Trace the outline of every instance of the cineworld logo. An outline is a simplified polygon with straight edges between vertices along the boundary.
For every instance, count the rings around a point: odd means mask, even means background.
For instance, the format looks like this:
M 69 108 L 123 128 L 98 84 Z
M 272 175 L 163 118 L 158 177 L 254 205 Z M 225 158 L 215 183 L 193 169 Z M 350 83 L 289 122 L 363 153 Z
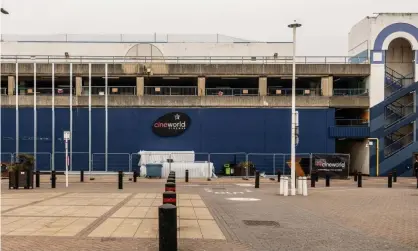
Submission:
M 159 118 L 153 123 L 152 128 L 153 132 L 158 135 L 162 137 L 169 137 L 178 136 L 184 133 L 188 128 L 190 126 L 191 120 L 189 116 L 183 113 L 177 112 L 172 112 L 174 113 L 169 113 Z
M 346 163 L 344 162 L 330 163 L 325 159 L 318 159 L 316 160 L 315 161 L 315 166 L 325 168 L 345 168 Z

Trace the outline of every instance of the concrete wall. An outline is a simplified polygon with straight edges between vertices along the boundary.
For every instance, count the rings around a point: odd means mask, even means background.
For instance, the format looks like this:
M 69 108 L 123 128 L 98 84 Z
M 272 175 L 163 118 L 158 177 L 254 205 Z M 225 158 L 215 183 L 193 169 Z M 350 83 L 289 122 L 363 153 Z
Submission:
M 358 55 L 364 51 L 368 51 L 370 47 L 370 21 L 371 21 L 370 17 L 366 17 L 359 22 L 353 26 L 349 33 L 348 38 L 348 55 L 350 56 L 354 56 Z
M 153 76 L 164 76 L 168 75 L 175 76 L 264 76 L 291 76 L 292 72 L 292 65 L 278 64 L 167 64 L 147 64 L 145 68 L 143 64 L 109 64 L 108 69 L 109 75 L 125 75 L 130 76 L 143 75 L 147 75 L 146 68 L 150 68 Z M 327 76 L 331 75 L 346 76 L 368 76 L 370 73 L 370 64 L 297 64 L 295 73 L 299 76 Z M 18 63 L 19 71 L 19 75 L 33 76 L 34 63 Z M 73 64 L 73 74 L 77 76 L 88 76 L 89 72 L 88 68 L 88 64 Z M 45 64 L 37 63 L 37 75 L 42 76 L 51 76 L 52 64 Z M 16 63 L 3 63 L 1 66 L 1 75 L 15 75 L 16 71 Z M 55 64 L 55 72 L 56 76 L 69 76 L 69 64 Z M 92 64 L 92 76 L 104 76 L 105 72 L 105 64 Z
M 411 45 L 406 39 L 402 38 L 397 38 L 390 43 L 389 48 L 386 52 L 386 66 L 405 76 L 409 75 L 414 73 L 415 62 L 415 52 L 412 50 Z
M 247 96 L 224 96 L 220 97 L 216 96 L 143 96 L 108 96 L 108 102 L 109 106 L 114 107 L 291 107 L 291 96 Z M 296 101 L 297 107 L 330 107 L 351 108 L 355 107 L 362 108 L 369 108 L 369 97 L 342 97 L 338 96 L 334 97 L 312 96 L 297 96 Z M 37 107 L 52 107 L 52 96 L 37 96 Z M 73 96 L 73 106 L 78 107 L 88 107 L 88 96 Z M 34 103 L 33 96 L 19 96 L 19 107 L 32 107 Z M 69 106 L 69 96 L 55 96 L 55 106 L 65 107 Z M 15 107 L 15 96 L 3 96 L 1 102 L 2 107 Z M 92 105 L 96 107 L 104 107 L 104 96 L 92 96 Z
M 370 174 L 369 165 L 369 154 L 368 141 L 366 138 L 366 140 L 354 142 L 350 149 L 351 149 L 350 154 L 350 172 L 361 172 L 364 174 L 368 175 Z
M 274 53 L 278 53 L 278 56 L 292 56 L 292 43 L 157 43 L 147 44 L 125 43 L 88 43 L 54 42 L 1 42 L 2 54 L 7 55 L 53 55 L 64 56 L 64 52 L 68 52 L 70 56 L 93 56 L 97 57 L 104 56 L 163 56 L 167 57 L 180 56 L 194 56 L 207 57 L 211 56 L 215 57 L 242 56 L 246 57 L 253 56 L 266 56 L 273 57 Z

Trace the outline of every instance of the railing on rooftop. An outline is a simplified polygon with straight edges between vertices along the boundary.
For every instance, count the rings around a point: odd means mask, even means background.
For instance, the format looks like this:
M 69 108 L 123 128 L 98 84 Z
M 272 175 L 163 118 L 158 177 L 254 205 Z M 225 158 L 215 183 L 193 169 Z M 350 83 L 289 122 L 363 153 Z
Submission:
M 293 61 L 291 56 L 280 56 L 276 57 L 272 56 L 69 56 L 67 57 L 63 55 L 1 55 L 1 62 L 6 63 L 75 63 L 79 64 L 94 63 L 99 63 L 120 64 L 124 63 L 141 64 L 193 64 L 292 64 Z M 353 57 L 343 56 L 296 56 L 296 64 L 353 64 L 351 60 Z M 368 63 L 367 57 L 364 62 Z
M 196 96 L 198 95 L 197 91 L 197 87 L 191 86 L 145 86 L 144 89 L 144 95 L 165 96 Z
M 364 119 L 336 119 L 335 122 L 336 126 L 368 126 L 368 120 Z
M 316 88 L 296 88 L 295 91 L 295 95 L 298 96 L 320 96 L 322 95 L 322 91 L 320 89 Z M 271 96 L 288 96 L 292 95 L 292 90 L 291 88 L 273 87 L 268 87 L 268 95 Z
M 258 88 L 224 88 L 220 87 L 222 88 L 206 88 L 206 95 L 209 96 L 258 96 L 259 94 Z
M 0 95 L 7 95 L 7 88 L 5 88 L 1 87 L 0 90 Z
M 58 87 L 54 88 L 55 95 L 59 95 L 63 96 L 70 95 L 70 87 L 66 86 L 68 87 Z M 36 94 L 39 95 L 52 95 L 53 91 L 53 89 L 52 88 L 42 87 L 37 87 L 36 89 Z M 19 87 L 19 95 L 34 95 L 35 91 L 35 89 L 32 87 Z M 73 88 L 72 91 L 73 95 L 77 94 L 76 93 L 75 88 Z M 13 94 L 16 95 L 16 90 L 15 91 L 14 89 Z
M 136 95 L 136 87 L 132 86 L 108 86 L 108 95 Z M 103 86 L 91 86 L 91 95 L 105 95 L 105 91 L 107 89 Z M 89 95 L 89 86 L 83 86 L 82 89 L 82 95 L 85 96 Z
M 368 95 L 368 90 L 364 88 L 334 88 L 333 91 L 333 95 L 336 96 L 353 96 Z

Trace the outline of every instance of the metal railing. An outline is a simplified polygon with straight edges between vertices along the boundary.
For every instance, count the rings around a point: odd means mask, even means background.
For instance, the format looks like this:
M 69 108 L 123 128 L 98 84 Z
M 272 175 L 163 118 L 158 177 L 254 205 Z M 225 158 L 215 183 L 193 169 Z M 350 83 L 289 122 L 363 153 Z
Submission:
M 296 88 L 295 91 L 295 95 L 298 96 L 322 96 L 322 93 L 321 89 L 317 88 Z M 271 96 L 288 96 L 292 95 L 292 88 L 272 87 L 268 87 L 268 95 Z
M 52 95 L 53 91 L 55 92 L 55 95 L 61 95 L 63 96 L 70 95 L 70 90 L 72 90 L 68 87 L 60 87 L 54 88 L 54 90 L 51 88 L 41 87 L 37 87 L 36 90 L 36 94 L 39 95 Z M 34 95 L 35 90 L 34 87 L 19 87 L 19 95 Z M 72 91 L 73 93 L 74 96 L 76 93 L 76 91 L 74 87 Z M 16 89 L 13 90 L 13 95 L 16 95 Z
M 259 95 L 259 91 L 258 88 L 206 88 L 206 95 L 209 96 L 257 96 Z
M 108 95 L 136 95 L 136 87 L 132 86 L 108 86 Z M 106 88 L 103 86 L 92 86 L 91 89 L 91 95 L 97 95 L 104 96 Z M 88 96 L 89 94 L 89 86 L 83 86 L 82 89 L 82 95 L 84 96 Z
M 384 153 L 385 157 L 388 157 L 398 152 L 414 142 L 414 132 L 412 132 L 408 134 L 389 145 L 384 148 Z
M 7 95 L 7 88 L 2 88 L 4 87 L 0 88 L 0 95 Z
M 198 95 L 197 88 L 198 87 L 190 86 L 145 86 L 144 89 L 144 95 L 163 96 L 196 96 Z
M 335 120 L 336 126 L 368 126 L 369 124 L 367 119 L 337 119 Z
M 410 103 L 405 105 L 400 108 L 401 112 L 400 114 L 395 112 L 390 113 L 389 115 L 385 116 L 385 126 L 386 128 L 391 126 L 399 122 L 409 116 L 415 112 L 415 106 L 414 102 L 412 102 Z
M 334 88 L 333 91 L 333 95 L 336 96 L 353 96 L 368 95 L 368 89 L 362 88 Z
M 102 63 L 119 64 L 128 63 L 135 64 L 139 63 L 156 64 L 292 64 L 293 60 L 292 56 L 273 57 L 275 56 L 73 56 L 67 57 L 63 55 L 1 55 L 1 61 L 4 63 L 73 63 L 81 64 L 90 63 Z M 353 64 L 352 57 L 344 56 L 297 56 L 295 60 L 297 64 Z M 364 58 L 364 65 L 369 62 L 367 58 Z

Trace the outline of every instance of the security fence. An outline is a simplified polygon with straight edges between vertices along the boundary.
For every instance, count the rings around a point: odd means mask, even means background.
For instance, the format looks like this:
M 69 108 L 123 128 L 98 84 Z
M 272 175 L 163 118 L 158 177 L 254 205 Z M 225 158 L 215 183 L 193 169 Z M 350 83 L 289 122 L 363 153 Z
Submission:
M 162 164 L 162 177 L 167 176 L 170 171 L 174 170 L 179 178 L 184 177 L 185 170 L 189 170 L 189 178 L 198 177 L 211 178 L 215 176 L 247 177 L 254 176 L 255 169 L 267 176 L 275 176 L 279 172 L 283 175 L 291 175 L 291 155 L 282 153 L 247 153 L 243 152 L 221 153 L 196 153 L 192 151 L 170 152 L 172 151 L 161 152 L 163 151 L 151 152 L 142 151 L 138 153 L 108 153 L 106 159 L 106 153 L 93 153 L 91 156 L 91 165 L 89 165 L 89 153 L 85 152 L 73 152 L 68 153 L 70 160 L 69 171 L 78 171 L 82 170 L 89 172 L 101 173 L 122 171 L 127 172 L 135 172 L 145 175 L 145 168 L 147 164 Z M 350 154 L 328 153 L 297 153 L 295 157 L 296 161 L 296 173 L 306 175 L 310 175 L 312 171 L 321 172 L 331 172 L 340 177 L 348 177 L 350 169 Z M 54 154 L 47 152 L 40 152 L 35 155 L 36 162 L 35 170 L 46 171 L 52 170 L 61 171 L 65 171 L 65 152 L 55 152 Z M 1 153 L 1 162 L 13 162 L 17 153 L 6 153 Z

